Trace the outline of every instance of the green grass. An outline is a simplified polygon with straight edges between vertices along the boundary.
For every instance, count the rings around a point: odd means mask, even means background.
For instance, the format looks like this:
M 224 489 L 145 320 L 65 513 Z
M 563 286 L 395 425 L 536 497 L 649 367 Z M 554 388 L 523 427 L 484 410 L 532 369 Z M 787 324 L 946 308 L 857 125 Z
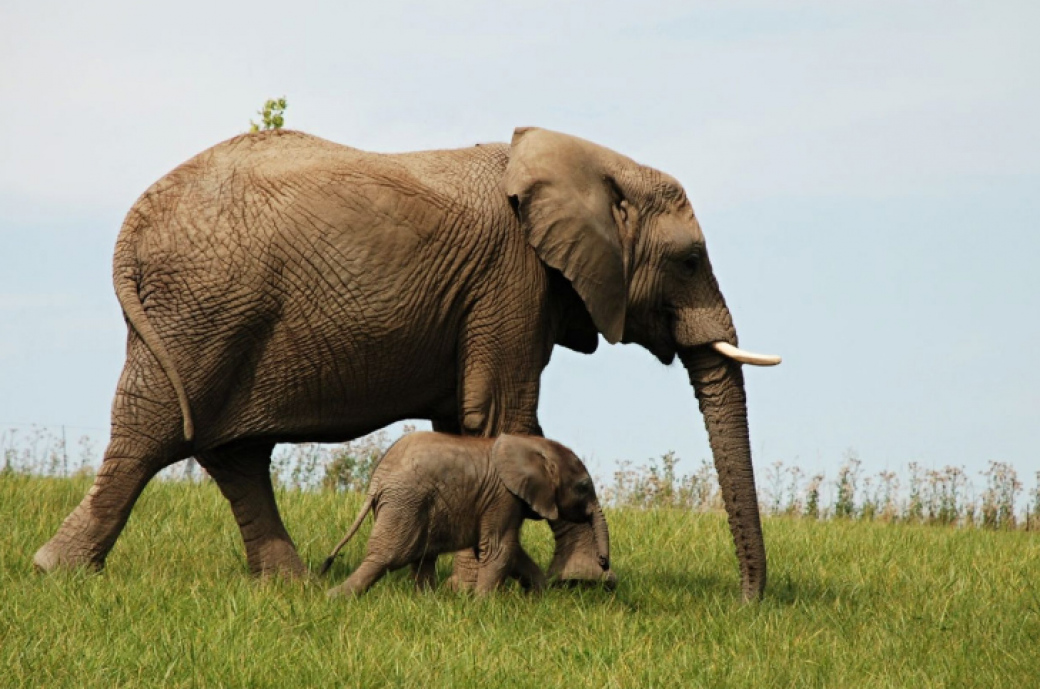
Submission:
M 226 505 L 213 484 L 153 483 L 142 497 L 102 576 L 73 572 L 41 577 L 31 571 L 31 557 L 88 489 L 89 480 L 0 476 L 0 685 L 57 687 L 476 686 L 642 687 L 646 686 L 1023 687 L 1040 685 L 1040 537 L 1035 533 L 773 518 L 765 522 L 771 576 L 765 600 L 756 606 L 740 604 L 736 564 L 724 517 L 663 509 L 610 511 L 614 563 L 621 580 L 617 592 L 558 590 L 533 598 L 511 589 L 487 601 L 443 592 L 416 594 L 402 574 L 390 576 L 361 599 L 327 601 L 323 590 L 344 578 L 363 550 L 367 529 L 349 545 L 326 581 L 254 580 L 247 575 L 240 538 Z M 279 495 L 284 517 L 307 564 L 315 569 L 355 514 L 358 496 L 289 492 Z M 524 540 L 537 561 L 547 564 L 553 544 L 545 524 L 528 524 Z

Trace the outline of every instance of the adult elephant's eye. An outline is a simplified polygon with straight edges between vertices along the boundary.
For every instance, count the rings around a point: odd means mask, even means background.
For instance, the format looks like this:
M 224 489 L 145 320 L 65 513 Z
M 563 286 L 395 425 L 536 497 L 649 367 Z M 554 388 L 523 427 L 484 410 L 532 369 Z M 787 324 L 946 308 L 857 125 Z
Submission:
M 683 267 L 686 272 L 693 273 L 699 269 L 701 262 L 701 255 L 699 251 L 695 251 L 686 255 L 682 260 Z

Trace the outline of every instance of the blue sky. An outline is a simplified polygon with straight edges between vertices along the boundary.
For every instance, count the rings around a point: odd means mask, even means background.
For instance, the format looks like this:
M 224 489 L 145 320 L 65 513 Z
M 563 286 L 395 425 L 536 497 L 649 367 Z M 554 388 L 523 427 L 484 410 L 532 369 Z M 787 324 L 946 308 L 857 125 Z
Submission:
M 991 460 L 1012 462 L 1022 474 L 1038 470 L 1040 257 L 1040 78 L 1040 4 L 1025 2 L 740 2 L 598 3 L 265 3 L 182 2 L 160 8 L 137 2 L 41 2 L 0 7 L 0 91 L 4 96 L 0 167 L 0 429 L 13 423 L 64 424 L 105 437 L 111 395 L 121 366 L 125 331 L 110 283 L 110 252 L 123 215 L 146 186 L 187 157 L 244 129 L 265 97 L 288 96 L 287 125 L 364 149 L 391 151 L 462 146 L 481 141 L 508 141 L 514 126 L 541 125 L 594 140 L 677 176 L 693 200 L 744 346 L 785 356 L 780 368 L 747 370 L 752 440 L 759 469 L 779 459 L 833 475 L 849 447 L 872 469 L 954 464 L 977 473 Z M 545 375 L 540 415 L 547 433 L 573 446 L 603 471 L 619 458 L 640 461 L 673 448 L 688 466 L 711 454 L 682 369 L 662 367 L 642 348 L 603 345 L 591 358 L 559 349 Z

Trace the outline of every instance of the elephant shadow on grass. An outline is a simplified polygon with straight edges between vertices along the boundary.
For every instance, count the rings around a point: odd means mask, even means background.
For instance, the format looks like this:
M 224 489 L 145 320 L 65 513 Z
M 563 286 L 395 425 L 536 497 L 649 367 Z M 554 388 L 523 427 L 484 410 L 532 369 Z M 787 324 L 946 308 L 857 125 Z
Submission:
M 775 576 L 775 581 L 770 582 L 766 592 L 766 599 L 772 600 L 782 605 L 789 606 L 802 602 L 821 603 L 832 603 L 839 599 L 847 599 L 854 595 L 853 590 L 846 587 L 837 586 L 814 577 L 793 577 L 786 574 Z
M 582 599 L 594 600 L 599 599 L 606 600 L 615 598 L 616 591 L 604 586 L 599 582 L 573 579 L 563 580 L 549 579 L 548 591 L 569 592 Z M 344 580 L 352 574 L 363 557 L 363 553 L 356 554 L 356 559 L 346 559 L 342 562 L 336 561 L 324 575 L 315 574 L 309 580 L 318 586 L 328 588 Z M 436 591 L 443 592 L 447 595 L 467 595 L 463 593 L 452 592 L 446 584 L 453 574 L 454 555 L 444 555 L 438 558 L 436 569 Z M 406 567 L 389 573 L 384 577 L 383 586 L 401 591 L 414 590 L 414 582 L 410 570 Z M 522 591 L 520 584 L 513 579 L 503 583 L 502 592 Z M 317 573 L 322 563 L 311 563 L 310 572 Z M 545 571 L 548 561 L 538 563 L 540 567 Z M 536 596 L 540 594 L 527 593 L 526 595 Z
M 718 574 L 689 571 L 681 568 L 659 569 L 641 573 L 628 571 L 618 568 L 619 585 L 615 595 L 621 604 L 633 611 L 664 610 L 689 610 L 691 606 L 702 605 L 711 601 L 740 600 L 734 591 L 732 578 L 727 572 Z M 805 602 L 826 604 L 853 596 L 855 592 L 837 589 L 832 585 L 814 578 L 793 578 L 787 575 L 782 575 L 769 582 L 762 603 L 783 607 L 788 607 Z
M 619 584 L 613 592 L 598 584 L 586 581 L 553 582 L 549 589 L 575 595 L 588 603 L 618 604 L 634 612 L 677 608 L 688 610 L 690 605 L 699 605 L 713 600 L 724 601 L 728 599 L 739 600 L 729 572 L 697 572 L 681 568 L 658 568 L 648 571 L 635 571 L 622 567 L 618 570 Z M 767 587 L 763 602 L 784 607 L 789 607 L 801 603 L 828 604 L 840 599 L 848 599 L 855 596 L 855 591 L 812 577 L 795 577 L 784 573 L 774 576 Z M 357 563 L 352 560 L 335 563 L 326 576 L 316 580 L 327 587 L 342 580 L 351 574 Z M 445 581 L 451 576 L 453 557 L 442 555 L 437 564 L 438 589 L 442 589 Z M 394 582 L 391 586 L 404 590 L 412 585 L 408 569 L 403 569 L 387 575 L 387 582 Z M 518 589 L 517 582 L 507 582 L 505 590 Z
M 313 581 L 322 586 L 329 588 L 343 581 L 353 573 L 361 562 L 364 556 L 363 551 L 351 557 L 346 557 L 336 561 L 324 574 L 318 574 L 325 559 L 312 561 L 309 568 Z M 407 566 L 387 573 L 383 580 L 383 585 L 389 584 L 394 587 L 403 586 L 414 588 L 411 572 Z M 436 568 L 436 589 L 440 590 L 452 574 L 453 556 L 447 555 L 438 558 Z

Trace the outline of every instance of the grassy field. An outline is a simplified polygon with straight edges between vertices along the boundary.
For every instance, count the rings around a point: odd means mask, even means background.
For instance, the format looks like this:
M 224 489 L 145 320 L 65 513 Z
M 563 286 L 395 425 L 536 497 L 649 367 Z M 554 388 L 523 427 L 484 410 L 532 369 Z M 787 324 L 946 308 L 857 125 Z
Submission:
M 736 562 L 723 516 L 668 509 L 610 511 L 614 563 L 621 580 L 617 590 L 555 590 L 534 598 L 511 589 L 487 601 L 442 592 L 417 594 L 402 573 L 390 577 L 361 599 L 329 602 L 323 590 L 344 578 L 363 550 L 364 537 L 353 540 L 326 581 L 258 581 L 247 576 L 240 539 L 229 510 L 213 484 L 153 483 L 142 497 L 102 576 L 68 573 L 42 577 L 31 572 L 31 556 L 84 494 L 90 480 L 15 476 L 0 476 L 0 686 L 69 687 L 496 686 L 641 687 L 648 686 L 1040 687 L 1040 537 L 1037 533 L 777 518 L 765 521 L 771 575 L 765 600 L 757 605 L 740 604 Z M 360 501 L 355 495 L 291 492 L 279 496 L 285 519 L 307 564 L 316 568 L 352 518 Z M 528 524 L 524 542 L 538 561 L 547 564 L 553 544 L 545 524 Z M 446 576 L 450 562 L 442 558 L 441 575 Z

